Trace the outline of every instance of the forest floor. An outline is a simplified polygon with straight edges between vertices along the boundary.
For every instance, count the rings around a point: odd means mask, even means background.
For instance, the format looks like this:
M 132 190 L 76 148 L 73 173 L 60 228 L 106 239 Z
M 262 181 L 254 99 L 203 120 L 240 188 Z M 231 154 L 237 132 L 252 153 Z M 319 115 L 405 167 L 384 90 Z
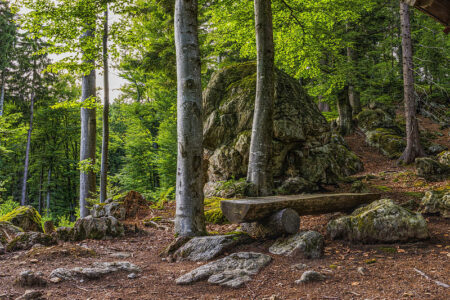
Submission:
M 29 269 L 43 272 L 46 276 L 53 270 L 60 267 L 90 266 L 93 262 L 118 260 L 111 257 L 112 253 L 123 252 L 129 253 L 131 257 L 124 259 L 141 267 L 143 271 L 137 279 L 128 279 L 125 272 L 109 275 L 101 279 L 81 282 L 69 281 L 49 285 L 41 289 L 46 299 L 274 299 L 450 299 L 450 290 L 437 284 L 434 279 L 450 285 L 450 221 L 436 216 L 428 216 L 427 220 L 431 236 L 430 240 L 420 242 L 397 244 L 356 245 L 343 241 L 334 241 L 326 237 L 325 256 L 317 260 L 295 259 L 272 255 L 273 261 L 257 275 L 244 287 L 236 290 L 217 286 L 202 282 L 187 286 L 177 286 L 174 279 L 205 263 L 186 262 L 170 263 L 161 259 L 158 255 L 173 239 L 172 222 L 163 223 L 169 230 L 160 230 L 152 228 L 143 228 L 143 232 L 122 238 L 102 241 L 87 240 L 79 244 L 94 250 L 96 254 L 92 256 L 81 253 L 59 250 L 75 248 L 76 244 L 68 243 L 53 248 L 47 252 L 32 256 L 27 252 L 16 252 L 0 256 L 0 299 L 8 299 L 6 295 L 13 297 L 21 296 L 26 289 L 14 286 L 14 280 L 21 270 Z M 394 161 L 386 158 L 370 147 L 364 144 L 361 135 L 357 133 L 347 138 L 348 145 L 364 162 L 365 170 L 356 176 L 371 174 L 377 178 L 366 182 L 372 192 L 377 192 L 400 203 L 419 198 L 420 193 L 433 188 L 449 186 L 450 181 L 429 183 L 416 176 L 413 166 L 397 166 Z M 326 281 L 298 285 L 293 282 L 301 277 L 302 272 L 291 267 L 299 263 L 304 263 L 311 269 L 326 274 Z M 301 219 L 301 230 L 315 230 L 325 234 L 326 224 L 334 215 L 329 214 L 318 216 L 306 216 Z M 268 248 L 273 241 L 262 241 L 237 247 L 234 251 L 254 251 L 269 254 Z M 163 210 L 150 210 L 147 218 L 159 216 L 164 220 L 172 220 L 174 213 L 174 203 L 169 203 Z M 208 225 L 208 231 L 228 232 L 235 229 L 237 225 Z M 350 184 L 344 184 L 337 187 L 326 187 L 333 191 L 342 192 L 350 190 Z M 443 139 L 435 142 L 448 143 L 448 128 Z M 126 221 L 140 224 L 140 219 Z M 421 126 L 433 126 L 422 121 Z M 418 271 L 425 273 L 429 278 L 420 275 Z M 364 272 L 357 272 L 361 266 Z

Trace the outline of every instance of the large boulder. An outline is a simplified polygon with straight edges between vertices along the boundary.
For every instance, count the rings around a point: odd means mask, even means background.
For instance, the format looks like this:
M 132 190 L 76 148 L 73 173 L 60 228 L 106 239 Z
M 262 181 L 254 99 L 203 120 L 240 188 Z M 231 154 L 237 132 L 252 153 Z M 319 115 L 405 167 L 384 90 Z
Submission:
M 440 153 L 439 153 L 437 157 L 438 157 L 438 161 L 442 164 L 446 165 L 450 167 L 450 151 L 444 151 Z
M 315 187 L 325 184 L 335 183 L 341 178 L 362 170 L 362 161 L 337 139 L 332 137 L 329 125 L 324 117 L 297 81 L 278 69 L 275 78 L 275 96 L 272 153 L 272 171 L 275 181 L 275 188 L 280 187 L 287 178 L 298 177 L 312 183 L 304 184 L 306 192 L 311 190 L 311 185 Z M 204 139 L 205 157 L 208 162 L 206 178 L 206 182 L 227 181 L 231 179 L 246 178 L 249 153 L 254 105 L 256 82 L 256 63 L 245 63 L 222 69 L 214 74 L 203 95 L 204 119 Z M 207 196 L 214 195 L 208 191 Z
M 12 240 L 8 244 L 6 248 L 8 252 L 31 249 L 34 245 L 38 244 L 48 246 L 56 245 L 57 241 L 55 237 L 39 232 L 21 232 Z
M 417 240 L 430 238 L 426 222 L 420 213 L 415 213 L 395 204 L 391 199 L 381 199 L 361 208 L 357 209 L 349 216 L 342 217 L 329 222 L 327 226 L 328 233 L 332 239 L 342 239 L 364 243 L 387 243 L 402 242 L 410 240 Z
M 199 267 L 186 274 L 176 279 L 176 284 L 184 285 L 207 279 L 209 283 L 234 288 L 238 288 L 251 280 L 251 275 L 255 275 L 265 266 L 271 261 L 271 257 L 265 254 L 250 252 L 239 252 Z
M 20 206 L 15 209 L 9 213 L 1 217 L 0 218 L 0 222 L 4 221 L 9 222 L 18 227 L 19 227 L 25 231 L 43 232 L 41 221 L 41 217 L 37 210 L 30 206 Z
M 376 108 L 374 109 L 365 109 L 358 114 L 356 118 L 358 122 L 358 126 L 365 132 L 374 130 L 378 128 L 391 128 L 395 126 L 395 122 L 393 116 L 384 110 L 380 108 Z
M 417 170 L 417 175 L 424 178 L 429 181 L 436 181 L 445 180 L 450 178 L 450 166 L 443 164 L 436 160 L 432 158 L 426 157 L 421 158 L 416 158 L 415 162 Z
M 99 240 L 104 239 L 110 239 L 114 237 L 123 236 L 124 234 L 124 228 L 122 224 L 115 218 L 111 216 L 107 217 L 95 218 L 91 216 L 86 217 L 78 219 L 73 228 L 72 239 L 76 241 L 87 239 L 95 239 Z
M 135 191 L 131 191 L 124 195 L 109 199 L 107 199 L 105 203 L 101 203 L 94 205 L 91 211 L 91 215 L 96 218 L 105 217 L 111 216 L 119 220 L 123 220 L 127 218 L 135 218 L 139 211 L 145 214 L 148 209 L 148 203 L 143 196 L 139 193 Z
M 439 214 L 445 218 L 450 218 L 450 189 L 445 191 L 427 191 L 421 201 L 419 209 L 419 212 L 426 214 Z

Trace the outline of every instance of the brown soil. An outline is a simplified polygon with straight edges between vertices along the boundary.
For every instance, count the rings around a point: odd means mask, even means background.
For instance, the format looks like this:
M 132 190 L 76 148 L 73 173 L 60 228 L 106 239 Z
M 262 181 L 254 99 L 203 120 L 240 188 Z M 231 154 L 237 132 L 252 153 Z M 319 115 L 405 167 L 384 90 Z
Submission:
M 22 295 L 26 289 L 14 286 L 14 280 L 21 270 L 30 269 L 48 274 L 55 268 L 64 267 L 89 266 L 92 262 L 126 260 L 138 265 L 144 270 L 138 279 L 128 279 L 125 272 L 107 276 L 103 279 L 81 282 L 52 283 L 41 289 L 47 299 L 272 299 L 450 299 L 450 289 L 435 284 L 434 279 L 450 285 L 450 264 L 449 221 L 437 216 L 427 216 L 431 239 L 427 241 L 403 244 L 373 245 L 355 245 L 341 241 L 332 241 L 327 238 L 324 258 L 315 260 L 295 259 L 272 255 L 273 261 L 246 286 L 237 290 L 220 287 L 201 282 L 188 286 L 177 286 L 174 279 L 204 263 L 188 262 L 170 263 L 161 259 L 158 255 L 173 238 L 171 219 L 174 214 L 174 203 L 170 203 L 162 210 L 150 209 L 145 218 L 162 217 L 165 230 L 142 228 L 143 232 L 118 239 L 103 241 L 88 240 L 80 244 L 94 250 L 98 255 L 83 255 L 74 244 L 67 243 L 39 253 L 16 252 L 0 256 L 0 300 L 3 293 L 12 298 Z M 348 145 L 364 160 L 365 170 L 356 176 L 371 174 L 377 178 L 364 181 L 372 191 L 380 193 L 401 203 L 413 199 L 419 199 L 418 194 L 407 194 L 411 192 L 419 193 L 434 188 L 450 187 L 450 181 L 429 183 L 417 177 L 413 166 L 400 167 L 363 143 L 360 133 L 347 138 Z M 293 264 L 304 263 L 312 269 L 326 274 L 326 280 L 322 282 L 297 285 L 293 282 L 301 277 L 302 271 L 292 269 Z M 333 215 L 302 216 L 301 230 L 316 230 L 324 234 L 327 222 Z M 234 251 L 254 251 L 266 253 L 271 241 L 262 241 L 239 247 Z M 236 225 L 208 225 L 208 231 L 223 232 L 235 230 Z M 133 255 L 126 259 L 114 259 L 108 255 L 116 252 L 127 252 Z M 349 191 L 350 184 L 329 188 L 338 191 Z M 432 280 L 427 279 L 419 274 L 416 269 L 428 275 Z M 360 266 L 364 268 L 363 275 L 357 271 Z M 64 252 L 61 248 L 70 249 Z M 134 220 L 125 223 L 138 222 Z

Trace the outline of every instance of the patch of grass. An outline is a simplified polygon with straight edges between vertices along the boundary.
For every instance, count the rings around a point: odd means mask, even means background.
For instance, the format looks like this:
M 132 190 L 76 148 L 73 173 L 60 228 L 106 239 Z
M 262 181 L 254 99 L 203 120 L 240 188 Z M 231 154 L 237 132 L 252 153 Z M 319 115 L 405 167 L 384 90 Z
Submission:
M 388 192 L 392 191 L 392 188 L 387 186 L 379 185 L 374 185 L 373 187 L 379 190 L 384 192 Z
M 423 192 L 405 192 L 404 194 L 408 196 L 419 198 L 421 198 L 425 195 L 424 194 Z
M 378 249 L 383 252 L 388 253 L 397 253 L 397 249 L 392 247 L 379 247 Z

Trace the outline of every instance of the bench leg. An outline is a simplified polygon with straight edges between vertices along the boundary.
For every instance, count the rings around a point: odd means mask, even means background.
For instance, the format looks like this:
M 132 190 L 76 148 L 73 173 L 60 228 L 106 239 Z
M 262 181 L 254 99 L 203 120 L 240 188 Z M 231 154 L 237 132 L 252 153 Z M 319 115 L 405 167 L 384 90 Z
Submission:
M 281 236 L 287 234 L 293 234 L 299 231 L 300 223 L 300 218 L 297 212 L 290 208 L 286 208 L 277 212 L 269 217 L 256 222 L 248 223 L 241 223 L 241 229 L 252 237 L 255 238 L 263 238 L 276 237 Z

